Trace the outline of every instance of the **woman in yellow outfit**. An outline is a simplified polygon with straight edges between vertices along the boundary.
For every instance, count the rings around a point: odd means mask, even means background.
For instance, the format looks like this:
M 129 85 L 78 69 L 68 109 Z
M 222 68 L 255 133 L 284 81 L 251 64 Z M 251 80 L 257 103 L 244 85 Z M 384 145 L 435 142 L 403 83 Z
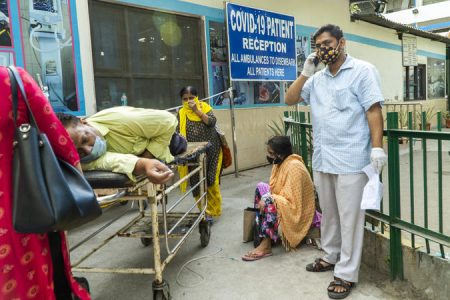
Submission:
M 180 134 L 186 138 L 188 142 L 203 142 L 207 141 L 211 143 L 211 147 L 209 147 L 206 153 L 207 161 L 207 172 L 206 176 L 208 188 L 207 189 L 207 197 L 208 203 L 206 211 L 207 220 L 212 222 L 212 217 L 217 217 L 221 215 L 221 207 L 222 197 L 220 191 L 219 181 L 222 165 L 222 153 L 220 139 L 215 128 L 216 122 L 216 118 L 213 113 L 211 106 L 204 102 L 199 102 L 196 87 L 188 86 L 181 89 L 180 94 L 183 106 L 178 113 L 178 118 L 179 124 L 177 130 Z M 188 167 L 179 167 L 180 177 L 184 177 L 188 172 Z M 198 175 L 190 177 L 190 185 L 193 186 L 200 180 Z M 193 192 L 196 199 L 200 196 L 198 187 Z M 182 185 L 182 191 L 186 191 L 186 184 Z

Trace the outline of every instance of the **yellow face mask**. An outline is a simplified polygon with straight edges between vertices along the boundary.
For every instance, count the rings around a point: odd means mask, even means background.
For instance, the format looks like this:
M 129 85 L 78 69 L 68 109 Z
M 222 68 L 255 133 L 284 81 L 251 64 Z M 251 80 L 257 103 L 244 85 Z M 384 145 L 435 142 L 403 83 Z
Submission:
M 189 106 L 188 101 L 183 101 L 183 108 L 190 110 L 192 109 Z M 195 102 L 200 109 L 200 103 L 198 98 L 197 95 L 194 99 Z

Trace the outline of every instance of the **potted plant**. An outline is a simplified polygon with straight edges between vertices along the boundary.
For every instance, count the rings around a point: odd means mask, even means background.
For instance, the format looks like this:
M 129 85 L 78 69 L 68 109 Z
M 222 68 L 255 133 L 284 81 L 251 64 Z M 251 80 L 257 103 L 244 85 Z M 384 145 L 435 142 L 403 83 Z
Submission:
M 399 126 L 399 128 L 403 130 L 407 130 L 408 128 L 408 111 L 404 110 L 400 110 L 398 114 Z M 408 142 L 408 138 L 404 137 L 400 137 L 402 138 L 399 138 L 399 144 L 405 144 Z
M 434 111 L 434 107 L 427 107 L 425 111 L 426 129 L 428 132 L 431 128 L 431 121 L 434 116 L 436 116 L 436 112 Z M 420 128 L 421 130 L 422 128 L 422 114 L 421 112 L 417 112 L 417 117 Z
M 443 114 L 443 118 L 445 122 L 446 128 L 450 128 L 450 111 L 445 112 Z
M 285 135 L 285 125 L 283 121 L 283 119 L 279 120 L 271 120 L 271 122 L 267 124 L 271 133 L 272 134 L 277 136 L 281 135 Z

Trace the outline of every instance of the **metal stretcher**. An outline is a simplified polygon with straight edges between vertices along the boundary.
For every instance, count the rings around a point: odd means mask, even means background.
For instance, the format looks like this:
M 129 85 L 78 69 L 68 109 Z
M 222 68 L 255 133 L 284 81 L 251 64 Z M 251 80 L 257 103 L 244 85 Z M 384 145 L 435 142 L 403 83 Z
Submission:
M 130 181 L 127 176 L 117 173 L 98 171 L 85 172 L 85 176 L 93 188 L 97 191 L 103 191 L 107 189 L 115 189 L 115 194 L 98 197 L 100 205 L 121 201 L 139 200 L 139 213 L 135 218 L 122 228 L 98 245 L 72 265 L 72 270 L 76 272 L 136 274 L 154 274 L 153 288 L 153 299 L 170 299 L 169 285 L 163 278 L 162 274 L 167 264 L 171 261 L 187 238 L 198 225 L 200 236 L 201 247 L 206 247 L 209 242 L 211 232 L 210 223 L 206 221 L 205 214 L 207 203 L 206 193 L 207 189 L 206 174 L 206 150 L 210 145 L 206 142 L 188 143 L 187 151 L 175 158 L 175 165 L 188 165 L 193 169 L 187 176 L 179 180 L 169 187 L 150 183 L 146 177 L 138 178 L 137 182 Z M 84 266 L 80 266 L 85 260 L 104 246 L 115 237 L 123 237 L 140 238 L 144 246 L 153 245 L 154 268 L 103 268 Z M 181 183 L 187 180 L 195 174 L 199 174 L 199 182 L 174 201 L 168 201 L 170 193 L 179 187 Z M 200 191 L 200 198 L 185 212 L 175 212 L 174 210 L 197 186 Z M 71 248 L 71 252 L 100 232 L 96 232 Z M 162 260 L 160 247 L 165 245 L 168 256 Z M 171 248 L 168 241 L 173 238 L 177 239 L 176 245 Z M 145 204 L 149 204 L 149 210 L 144 210 Z M 199 212 L 192 212 L 199 205 Z M 158 213 L 158 205 L 162 206 Z M 106 225 L 111 225 L 116 219 Z M 160 237 L 163 241 L 161 246 Z

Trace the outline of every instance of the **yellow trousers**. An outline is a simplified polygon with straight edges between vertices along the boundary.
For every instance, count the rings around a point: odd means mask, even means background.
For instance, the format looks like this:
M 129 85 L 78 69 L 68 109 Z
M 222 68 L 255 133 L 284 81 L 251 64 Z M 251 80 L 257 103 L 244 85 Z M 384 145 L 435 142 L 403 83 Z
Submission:
M 206 212 L 207 215 L 217 217 L 221 215 L 221 210 L 222 210 L 221 206 L 222 198 L 220 190 L 219 180 L 220 176 L 220 170 L 221 168 L 223 155 L 222 150 L 220 150 L 217 167 L 216 171 L 215 180 L 213 184 L 207 188 L 207 193 L 206 197 L 208 202 Z M 200 198 L 199 197 L 195 197 L 196 201 Z M 199 210 L 201 207 L 199 204 Z

